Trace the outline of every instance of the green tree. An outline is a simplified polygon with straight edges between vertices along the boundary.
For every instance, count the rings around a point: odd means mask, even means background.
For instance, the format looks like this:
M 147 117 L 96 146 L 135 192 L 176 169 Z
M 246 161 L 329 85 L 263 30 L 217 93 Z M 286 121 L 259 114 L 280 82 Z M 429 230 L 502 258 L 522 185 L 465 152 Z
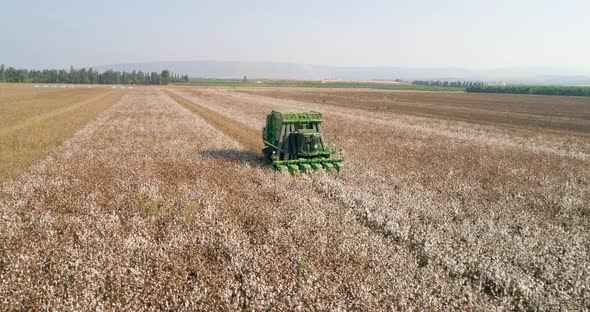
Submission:
M 47 83 L 53 83 L 58 82 L 58 79 L 59 75 L 58 70 L 52 69 L 54 70 L 49 70 L 47 74 Z
M 28 71 L 25 69 L 19 69 L 18 72 L 18 82 L 22 83 L 27 81 L 28 77 Z
M 79 70 L 78 77 L 78 83 L 86 84 L 89 83 L 88 74 L 87 70 L 84 68 L 83 68 Z
M 91 84 L 95 83 L 95 77 L 94 72 L 92 68 L 88 68 L 87 71 L 86 76 L 89 84 Z
M 54 82 L 60 83 L 64 83 L 68 82 L 68 75 L 67 71 L 62 69 L 58 71 L 58 76 L 57 81 Z
M 128 84 L 129 82 L 129 74 L 124 71 L 123 71 L 121 75 L 121 84 Z
M 139 70 L 137 73 L 136 79 L 136 83 L 141 85 L 146 84 L 145 77 L 145 73 L 144 75 L 143 71 Z
M 157 85 L 161 84 L 165 85 L 171 82 L 189 82 L 189 75 L 180 75 L 172 73 L 168 70 L 164 70 L 160 73 L 154 72 L 147 74 L 140 71 L 133 70 L 132 72 L 108 70 L 101 73 L 94 69 L 88 68 L 77 69 L 71 66 L 69 71 L 62 69 L 52 69 L 34 70 L 20 69 L 12 67 L 6 68 L 5 65 L 0 65 L 0 82 L 11 82 L 16 83 L 20 82 L 49 83 L 71 83 L 75 84 L 79 83 L 88 84 L 86 83 L 97 84 L 150 84 Z
M 18 71 L 13 67 L 9 67 L 6 72 L 6 81 L 9 82 L 18 82 Z
M 161 84 L 164 85 L 168 85 L 170 82 L 170 72 L 167 70 L 163 70 L 161 73 Z
M 63 81 L 61 82 L 66 82 L 74 84 L 75 83 L 79 83 L 78 71 L 72 66 L 71 66 L 68 74 L 67 81 Z
M 0 65 L 0 82 L 6 82 L 6 69 L 4 64 Z
M 136 84 L 137 77 L 137 73 L 136 70 L 133 70 L 130 75 L 129 79 L 129 83 L 132 84 Z
M 155 85 L 159 85 L 160 83 L 160 75 L 156 72 L 152 72 L 150 75 L 150 84 Z

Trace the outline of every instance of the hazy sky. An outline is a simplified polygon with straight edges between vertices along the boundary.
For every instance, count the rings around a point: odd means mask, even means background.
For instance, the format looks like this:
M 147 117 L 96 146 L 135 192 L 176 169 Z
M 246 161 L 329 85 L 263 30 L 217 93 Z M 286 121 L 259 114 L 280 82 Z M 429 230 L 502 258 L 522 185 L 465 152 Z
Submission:
M 590 72 L 590 0 L 584 0 L 500 0 L 496 1 L 456 0 L 437 1 L 431 0 L 397 1 L 295 0 L 203 1 L 61 1 L 28 1 L 0 0 L 0 62 L 12 66 L 41 67 L 56 67 L 156 61 L 193 60 L 223 60 L 268 61 L 351 66 L 458 67 L 473 69 L 536 66 L 563 68 Z

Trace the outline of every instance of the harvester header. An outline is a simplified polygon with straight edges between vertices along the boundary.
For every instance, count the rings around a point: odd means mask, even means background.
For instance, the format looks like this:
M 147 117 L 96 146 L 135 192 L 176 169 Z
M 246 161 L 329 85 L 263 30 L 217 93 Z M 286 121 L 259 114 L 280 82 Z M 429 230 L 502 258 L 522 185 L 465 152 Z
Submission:
M 324 120 L 319 112 L 285 111 L 273 111 L 266 117 L 266 125 L 263 129 L 263 140 L 265 147 L 263 151 L 266 158 L 271 161 L 274 168 L 279 171 L 287 170 L 292 174 L 299 172 L 306 172 L 315 171 L 320 169 L 329 170 L 333 168 L 339 171 L 342 165 L 342 158 L 338 157 L 333 157 L 335 151 L 329 148 L 324 140 L 321 129 L 321 124 Z

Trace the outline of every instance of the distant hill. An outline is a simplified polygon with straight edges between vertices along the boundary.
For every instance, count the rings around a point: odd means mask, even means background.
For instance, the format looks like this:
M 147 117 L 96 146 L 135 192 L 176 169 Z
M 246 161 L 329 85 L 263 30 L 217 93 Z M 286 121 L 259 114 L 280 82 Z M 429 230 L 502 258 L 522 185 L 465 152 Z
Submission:
M 304 79 L 327 79 L 364 80 L 392 80 L 396 79 L 411 80 L 458 80 L 503 81 L 508 83 L 558 85 L 590 85 L 590 77 L 577 73 L 573 73 L 546 68 L 517 68 L 486 70 L 470 70 L 458 68 L 414 68 L 377 66 L 379 67 L 348 67 L 285 63 L 263 62 L 211 61 L 175 61 L 169 62 L 134 63 L 97 66 L 95 68 L 102 71 L 112 69 L 129 71 L 134 70 L 141 70 L 145 72 L 160 71 L 164 69 L 168 69 L 177 74 L 187 74 L 191 77 L 208 78 L 240 78 L 244 76 L 251 78 Z

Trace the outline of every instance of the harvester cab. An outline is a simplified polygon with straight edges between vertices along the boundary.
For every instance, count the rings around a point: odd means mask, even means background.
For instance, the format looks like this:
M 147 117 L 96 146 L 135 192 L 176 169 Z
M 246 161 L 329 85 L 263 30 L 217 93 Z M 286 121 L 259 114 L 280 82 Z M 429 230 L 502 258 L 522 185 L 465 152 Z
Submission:
M 322 139 L 320 134 L 314 130 L 310 129 L 301 129 L 296 131 L 296 138 L 297 142 L 296 145 L 299 149 L 299 155 L 303 157 L 308 157 L 317 156 L 325 152 L 321 149 L 322 143 Z
M 323 118 L 319 112 L 283 111 L 273 111 L 267 116 L 266 125 L 263 129 L 263 140 L 265 148 L 263 150 L 265 157 L 272 162 L 273 168 L 280 171 L 287 170 L 292 174 L 299 172 L 306 172 L 315 171 L 320 169 L 329 170 L 333 168 L 338 171 L 342 166 L 342 158 L 338 157 L 334 157 L 335 151 L 331 149 L 325 144 L 321 130 L 321 125 Z

